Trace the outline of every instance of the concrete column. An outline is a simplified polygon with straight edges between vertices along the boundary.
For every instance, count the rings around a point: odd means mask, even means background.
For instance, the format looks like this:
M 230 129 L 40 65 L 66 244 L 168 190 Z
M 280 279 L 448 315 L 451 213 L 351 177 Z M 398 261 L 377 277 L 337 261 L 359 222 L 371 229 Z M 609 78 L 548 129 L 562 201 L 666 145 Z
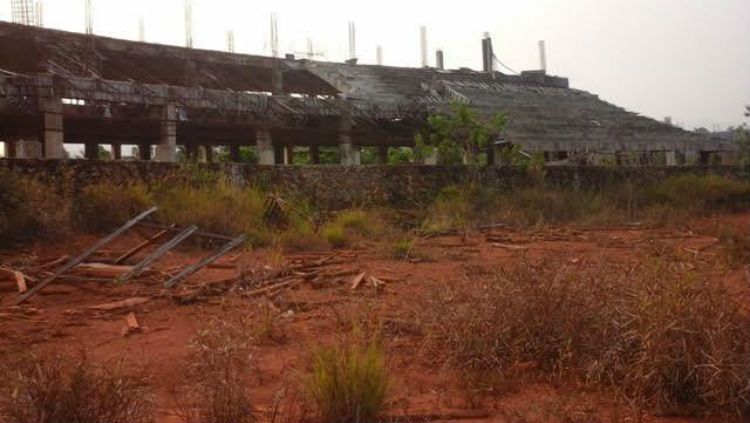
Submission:
M 677 152 L 673 150 L 669 151 L 665 152 L 666 165 L 669 166 L 676 166 L 678 165 L 677 160 Z
M 435 147 L 433 147 L 430 152 L 426 154 L 423 161 L 425 165 L 433 165 L 431 166 L 437 165 L 439 160 L 438 149 Z
M 377 163 L 380 165 L 384 165 L 388 163 L 388 154 L 389 150 L 388 146 L 379 146 L 378 149 Z
M 258 160 L 258 164 L 263 165 L 275 165 L 275 159 L 274 148 L 270 131 L 266 128 L 258 128 L 256 131 L 256 145 Z
M 309 147 L 310 159 L 312 164 L 320 164 L 320 157 L 319 152 L 320 154 L 319 146 L 317 145 L 312 145 Z
M 96 160 L 99 158 L 98 155 L 98 144 L 94 142 L 86 142 L 84 145 L 84 157 L 89 160 Z
M 42 151 L 43 147 L 41 143 L 35 140 L 16 140 L 14 148 L 14 158 L 34 159 L 38 159 L 43 157 L 43 153 Z
M 42 136 L 44 156 L 45 159 L 65 159 L 64 145 L 63 118 L 63 105 L 61 99 L 57 98 L 44 98 L 40 100 L 39 109 L 42 115 Z
M 285 163 L 285 152 L 284 145 L 282 144 L 273 144 L 274 158 L 274 164 L 277 165 L 284 165 Z
M 288 144 L 284 146 L 284 164 L 287 165 L 292 165 L 293 163 L 294 145 L 290 145 Z
M 190 144 L 186 144 L 185 149 L 186 157 L 188 161 L 192 161 L 193 162 L 197 161 L 198 157 L 198 147 L 197 145 L 193 143 L 188 143 Z
M 163 162 L 176 162 L 177 130 L 177 118 L 176 107 L 173 103 L 169 103 L 164 106 L 161 122 L 161 131 L 159 143 L 156 147 L 156 153 L 155 155 L 156 161 Z
M 16 145 L 15 141 L 6 141 L 4 142 L 5 148 L 5 157 L 8 158 L 15 158 L 16 156 Z
M 205 162 L 208 163 L 213 163 L 213 148 L 211 145 L 207 145 L 203 147 L 203 148 L 205 152 Z
M 196 161 L 200 163 L 204 163 L 208 161 L 207 160 L 206 147 L 201 145 L 200 145 L 196 147 L 197 154 L 196 159 Z
M 147 161 L 151 160 L 151 145 L 148 143 L 140 143 L 139 146 L 138 150 L 139 154 L 139 159 L 142 160 Z
M 112 152 L 112 156 L 114 160 L 121 160 L 122 158 L 122 153 L 121 144 L 119 143 L 112 143 L 111 146 Z
M 351 134 L 351 122 L 345 115 L 342 120 L 339 134 L 340 164 L 346 166 L 355 166 L 361 164 L 361 151 L 359 145 L 354 144 Z
M 233 162 L 237 163 L 241 161 L 240 149 L 240 145 L 230 145 L 229 148 L 230 161 Z

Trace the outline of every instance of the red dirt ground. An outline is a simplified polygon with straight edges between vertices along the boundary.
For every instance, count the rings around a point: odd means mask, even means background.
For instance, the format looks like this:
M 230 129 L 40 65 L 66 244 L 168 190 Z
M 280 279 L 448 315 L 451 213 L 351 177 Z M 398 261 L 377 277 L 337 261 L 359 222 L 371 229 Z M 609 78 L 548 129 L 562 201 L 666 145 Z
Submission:
M 452 421 L 506 422 L 519 421 L 512 416 L 543 416 L 544 407 L 562 406 L 583 396 L 590 402 L 607 395 L 531 382 L 479 405 L 470 404 L 466 391 L 450 371 L 437 368 L 421 349 L 422 340 L 409 321 L 415 302 L 431 285 L 461 281 L 470 265 L 490 268 L 523 258 L 536 262 L 553 259 L 584 267 L 600 260 L 625 262 L 640 253 L 657 254 L 665 249 L 691 255 L 694 260 L 719 260 L 724 254 L 718 239 L 708 234 L 719 224 L 750 229 L 750 213 L 703 220 L 678 228 L 619 227 L 589 228 L 567 226 L 530 231 L 497 228 L 491 231 L 492 241 L 486 240 L 489 232 L 472 234 L 465 240 L 452 236 L 422 240 L 417 249 L 432 260 L 410 262 L 391 259 L 378 247 L 365 245 L 352 255 L 351 251 L 287 254 L 284 258 L 287 263 L 297 258 L 342 257 L 342 263 L 332 264 L 329 268 L 363 271 L 387 282 L 382 292 L 367 286 L 351 291 L 352 274 L 325 281 L 323 287 L 313 287 L 308 282 L 269 298 L 278 311 L 277 323 L 286 341 L 259 345 L 254 357 L 258 366 L 258 381 L 254 381 L 253 400 L 260 413 L 268 409 L 281 388 L 296 380 L 305 368 L 306 352 L 311 344 L 332 339 L 341 329 L 339 320 L 356 313 L 376 315 L 384 321 L 393 378 L 390 413 L 395 416 L 462 414 L 479 418 Z M 0 279 L 0 346 L 0 355 L 10 352 L 25 353 L 32 349 L 76 349 L 84 346 L 101 361 L 125 355 L 129 362 L 145 363 L 154 374 L 160 400 L 158 422 L 180 422 L 171 411 L 170 386 L 179 381 L 181 365 L 187 353 L 189 340 L 207 316 L 220 312 L 223 295 L 180 306 L 161 290 L 158 282 L 142 279 L 126 285 L 91 282 L 56 282 L 24 304 L 25 316 L 8 307 L 16 296 L 14 281 Z M 96 240 L 93 236 L 80 236 L 69 242 L 35 245 L 12 251 L 0 251 L 0 263 L 8 267 L 29 268 L 68 254 L 75 255 Z M 711 275 L 736 292 L 740 301 L 750 305 L 750 270 L 746 267 Z M 248 269 L 259 269 L 273 261 L 273 252 L 261 250 L 230 254 L 222 261 Z M 198 249 L 168 253 L 156 266 L 159 270 L 172 269 L 207 253 Z M 110 312 L 94 311 L 86 307 L 133 297 L 149 297 L 148 303 Z M 235 276 L 237 269 L 207 269 L 188 279 L 182 290 L 206 281 Z M 144 331 L 123 337 L 126 314 L 133 310 Z M 262 300 L 247 300 L 247 312 L 257 314 Z M 134 245 L 139 238 L 134 235 L 121 241 L 123 245 Z M 651 418 L 650 421 L 685 422 L 689 420 Z

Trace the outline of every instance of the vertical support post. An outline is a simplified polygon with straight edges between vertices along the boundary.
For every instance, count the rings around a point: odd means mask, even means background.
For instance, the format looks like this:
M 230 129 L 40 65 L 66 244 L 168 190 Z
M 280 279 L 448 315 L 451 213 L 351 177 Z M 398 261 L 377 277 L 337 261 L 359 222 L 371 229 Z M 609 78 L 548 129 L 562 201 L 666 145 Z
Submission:
M 677 155 L 675 150 L 665 151 L 666 165 L 667 166 L 677 166 Z
M 5 146 L 5 157 L 8 158 L 15 158 L 16 156 L 16 141 L 13 141 L 9 140 L 4 142 Z
M 429 165 L 433 166 L 438 164 L 439 160 L 438 148 L 434 147 L 426 154 L 423 160 L 424 165 Z
M 174 103 L 169 103 L 164 106 L 161 122 L 161 131 L 159 143 L 156 147 L 156 161 L 163 162 L 176 162 L 177 130 L 177 118 L 176 107 Z
M 276 143 L 277 144 L 273 144 L 274 158 L 274 164 L 279 165 L 284 165 L 285 163 L 285 151 L 284 146 L 285 145 Z
M 205 162 L 208 163 L 213 163 L 213 146 L 209 145 L 206 145 L 202 148 L 204 148 L 205 154 Z
M 320 153 L 319 146 L 317 145 L 311 145 L 309 148 L 310 157 L 311 163 L 316 165 L 321 163 L 320 162 Z
M 89 160 L 96 160 L 99 158 L 98 155 L 98 144 L 95 142 L 89 142 L 91 141 L 84 143 L 84 157 Z
M 444 54 L 443 50 L 437 50 L 436 53 L 436 68 L 439 70 L 444 70 Z
M 361 164 L 361 154 L 360 147 L 354 144 L 351 133 L 352 122 L 348 116 L 344 115 L 341 119 L 339 135 L 338 134 L 340 153 L 340 164 L 346 166 L 355 166 Z
M 121 144 L 119 143 L 112 143 L 111 146 L 112 152 L 112 156 L 114 160 L 121 160 L 122 158 L 122 153 Z
M 256 129 L 256 146 L 258 158 L 258 164 L 263 165 L 275 165 L 275 159 L 274 148 L 270 131 L 267 127 L 260 127 Z
M 64 143 L 63 121 L 63 105 L 61 99 L 52 97 L 53 98 L 41 98 L 39 108 L 42 115 L 42 136 L 44 156 L 45 159 L 63 159 L 65 155 L 63 143 Z
M 378 147 L 378 151 L 377 162 L 380 165 L 384 165 L 388 163 L 388 153 L 389 149 L 387 145 L 382 145 Z
M 198 155 L 198 147 L 195 143 L 191 142 L 190 142 L 185 145 L 185 147 L 186 157 L 188 161 L 195 162 L 197 161 Z
M 144 161 L 148 161 L 151 160 L 151 144 L 149 143 L 140 143 L 139 146 L 138 150 L 139 154 L 139 159 Z
M 294 145 L 290 144 L 286 144 L 284 147 L 284 164 L 287 165 L 292 165 L 293 163 L 294 151 Z
M 230 161 L 232 162 L 239 163 L 241 160 L 240 150 L 240 146 L 235 144 L 235 145 L 229 145 Z

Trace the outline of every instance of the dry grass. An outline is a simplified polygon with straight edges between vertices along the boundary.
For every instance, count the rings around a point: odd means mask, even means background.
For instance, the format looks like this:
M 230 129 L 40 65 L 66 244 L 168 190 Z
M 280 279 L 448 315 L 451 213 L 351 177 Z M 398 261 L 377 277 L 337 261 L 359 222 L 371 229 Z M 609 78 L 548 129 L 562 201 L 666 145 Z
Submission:
M 110 184 L 97 184 L 84 187 L 74 200 L 73 212 L 77 225 L 85 230 L 101 232 L 109 231 L 121 225 L 131 218 L 149 207 L 152 201 L 145 185 L 135 184 L 131 186 L 121 187 Z
M 4 171 L 0 171 L 0 246 L 42 238 L 53 238 L 64 234 L 70 227 L 69 219 L 70 215 L 70 203 L 63 194 L 54 189 L 50 186 L 27 176 L 20 176 Z
M 3 420 L 9 423 L 57 423 L 61 422 L 82 423 L 133 423 L 154 421 L 155 399 L 150 383 L 150 378 L 144 370 L 126 369 L 122 360 L 105 363 L 95 363 L 84 352 L 77 355 L 54 354 L 25 356 L 22 361 L 7 369 L 3 384 L 7 390 L 7 402 L 4 407 L 5 416 Z
M 633 269 L 618 269 L 602 263 L 590 269 L 572 268 L 564 264 L 552 263 L 539 267 L 524 263 L 487 274 L 472 274 L 471 288 L 452 285 L 439 288 L 423 307 L 420 318 L 435 352 L 447 358 L 448 363 L 474 384 L 492 386 L 501 385 L 530 372 L 539 376 L 559 380 L 584 380 L 598 386 L 615 387 L 628 401 L 669 414 L 694 414 L 710 412 L 747 417 L 750 412 L 750 319 L 725 291 L 670 262 L 650 262 L 644 258 L 646 264 Z
M 202 324 L 190 344 L 190 349 L 183 375 L 185 384 L 174 392 L 175 401 L 178 405 L 176 413 L 187 422 L 238 423 L 246 423 L 255 421 L 250 394 L 250 384 L 257 370 L 252 360 L 252 354 L 255 342 L 256 323 L 251 315 L 242 311 L 244 307 L 241 301 L 230 297 L 223 302 L 221 312 L 209 317 Z
M 316 405 L 323 421 L 334 423 L 366 423 L 375 422 L 384 412 L 389 380 L 384 350 L 378 336 L 366 336 L 356 327 L 351 334 L 331 347 L 317 347 L 312 349 L 311 372 L 305 383 L 307 392 Z

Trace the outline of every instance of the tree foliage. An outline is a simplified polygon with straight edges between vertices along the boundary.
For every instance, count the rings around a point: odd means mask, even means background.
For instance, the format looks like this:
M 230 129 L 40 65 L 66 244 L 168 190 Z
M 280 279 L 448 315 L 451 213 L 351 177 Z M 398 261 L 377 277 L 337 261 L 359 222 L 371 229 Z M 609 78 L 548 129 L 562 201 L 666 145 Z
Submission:
M 475 165 L 479 163 L 479 154 L 487 149 L 491 142 L 498 137 L 507 123 L 507 114 L 499 113 L 490 118 L 483 117 L 476 111 L 461 103 L 452 103 L 450 113 L 440 113 L 429 116 L 426 125 L 416 136 L 415 143 L 423 156 L 432 152 L 437 148 L 439 164 L 454 165 L 465 163 Z

